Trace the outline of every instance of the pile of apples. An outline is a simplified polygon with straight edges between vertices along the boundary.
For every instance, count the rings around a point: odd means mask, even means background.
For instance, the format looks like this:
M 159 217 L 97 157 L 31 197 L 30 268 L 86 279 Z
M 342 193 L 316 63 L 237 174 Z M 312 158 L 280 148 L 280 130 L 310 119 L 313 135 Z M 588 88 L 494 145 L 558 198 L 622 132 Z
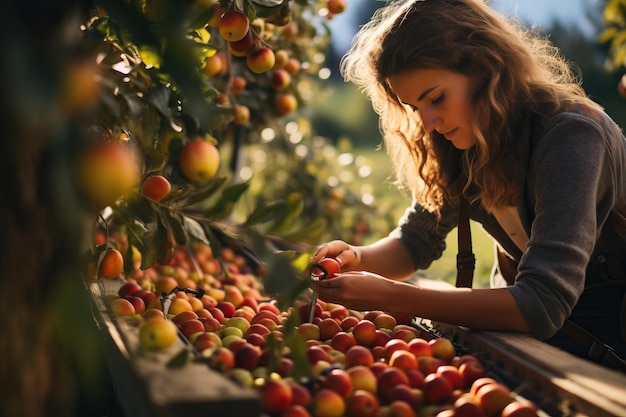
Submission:
M 157 266 L 127 277 L 117 293 L 109 300 L 112 312 L 119 317 L 131 317 L 138 324 L 139 342 L 142 348 L 151 350 L 166 349 L 180 336 L 202 361 L 244 386 L 258 390 L 261 410 L 269 416 L 292 417 L 303 416 L 326 417 L 496 416 L 509 417 L 538 416 L 539 410 L 533 403 L 515 395 L 509 388 L 490 375 L 476 356 L 458 352 L 450 340 L 414 325 L 410 316 L 379 311 L 357 312 L 340 305 L 316 301 L 313 320 L 309 323 L 310 301 L 299 300 L 285 311 L 279 309 L 276 302 L 267 298 L 256 275 L 247 267 L 244 259 L 230 250 L 222 251 L 222 263 L 213 256 L 209 245 L 198 245 L 194 251 L 195 261 L 202 271 L 194 271 L 189 254 L 179 248 L 168 266 Z M 292 351 L 284 341 L 289 323 L 296 323 L 293 333 L 303 342 L 308 369 L 305 377 L 295 371 L 297 364 Z M 164 312 L 163 300 L 167 293 L 171 302 Z M 228 269 L 228 274 L 221 274 L 221 267 Z

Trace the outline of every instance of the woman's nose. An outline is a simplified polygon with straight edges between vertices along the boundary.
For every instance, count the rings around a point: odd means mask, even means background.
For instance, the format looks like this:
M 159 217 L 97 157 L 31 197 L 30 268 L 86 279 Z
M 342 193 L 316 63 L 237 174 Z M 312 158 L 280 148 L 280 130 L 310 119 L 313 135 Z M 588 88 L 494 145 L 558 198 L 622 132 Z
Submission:
M 441 124 L 441 118 L 436 112 L 426 111 L 421 111 L 420 113 L 422 120 L 423 125 L 426 132 L 431 133 Z

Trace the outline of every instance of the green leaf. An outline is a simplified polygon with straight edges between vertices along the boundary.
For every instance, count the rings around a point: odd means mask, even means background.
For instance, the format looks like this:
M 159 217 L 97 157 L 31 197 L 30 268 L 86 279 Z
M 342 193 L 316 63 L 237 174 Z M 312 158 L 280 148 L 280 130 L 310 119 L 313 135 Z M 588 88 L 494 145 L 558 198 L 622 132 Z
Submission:
M 268 203 L 264 202 L 257 206 L 255 210 L 249 215 L 245 223 L 246 226 L 250 226 L 261 223 L 276 219 L 280 215 L 281 215 L 287 205 L 286 201 L 282 200 L 277 202 Z
M 191 357 L 189 350 L 186 348 L 184 348 L 176 354 L 171 358 L 170 358 L 166 364 L 166 367 L 170 369 L 181 368 L 186 365 L 189 361 Z
M 283 4 L 285 0 L 250 0 L 250 3 L 261 6 L 271 8 L 279 6 Z
M 321 217 L 314 218 L 298 230 L 295 230 L 284 236 L 285 239 L 291 241 L 305 242 L 314 243 L 319 241 L 319 239 L 323 234 L 328 226 L 328 222 L 325 218 Z
M 155 108 L 163 118 L 169 119 L 170 115 L 169 104 L 171 94 L 171 90 L 162 85 L 157 85 L 148 92 L 147 98 L 147 102 Z
M 212 207 L 205 211 L 205 216 L 209 219 L 221 219 L 230 215 L 233 209 L 235 204 L 240 198 L 249 188 L 249 182 L 244 182 L 231 186 L 224 190 L 218 202 Z
M 200 223 L 194 219 L 187 216 L 183 216 L 184 226 L 185 231 L 196 239 L 206 244 L 209 244 L 209 241 L 207 237 L 204 229 Z
M 228 177 L 219 177 L 213 179 L 209 182 L 196 189 L 194 189 L 192 193 L 186 194 L 184 198 L 177 200 L 177 205 L 184 206 L 192 206 L 198 203 L 204 202 L 215 195 L 218 189 L 224 184 Z

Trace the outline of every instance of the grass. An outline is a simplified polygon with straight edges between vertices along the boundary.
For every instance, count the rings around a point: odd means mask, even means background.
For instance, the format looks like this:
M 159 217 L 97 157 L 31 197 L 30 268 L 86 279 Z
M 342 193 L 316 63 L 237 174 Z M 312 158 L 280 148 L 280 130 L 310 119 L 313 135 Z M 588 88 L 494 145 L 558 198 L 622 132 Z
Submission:
M 377 204 L 382 208 L 393 208 L 400 213 L 411 203 L 408 197 L 388 184 L 388 178 L 391 171 L 391 164 L 388 157 L 384 151 L 371 148 L 356 148 L 353 153 L 367 158 L 370 162 L 373 170 L 370 179 L 371 184 L 375 185 L 377 196 Z M 474 275 L 474 287 L 485 288 L 489 286 L 489 278 L 494 260 L 494 253 L 493 240 L 481 227 L 478 223 L 472 221 L 471 226 L 473 249 L 476 259 L 476 267 Z M 433 262 L 430 267 L 423 272 L 435 279 L 440 279 L 454 284 L 456 277 L 457 229 L 456 228 L 446 237 L 446 249 L 441 258 Z

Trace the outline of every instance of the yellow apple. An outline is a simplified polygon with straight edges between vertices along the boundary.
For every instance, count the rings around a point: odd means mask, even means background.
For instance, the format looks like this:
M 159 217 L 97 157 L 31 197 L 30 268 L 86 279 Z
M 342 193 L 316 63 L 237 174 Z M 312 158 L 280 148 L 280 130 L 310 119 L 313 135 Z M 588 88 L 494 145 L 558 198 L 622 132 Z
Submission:
M 181 152 L 179 161 L 181 171 L 187 179 L 194 183 L 202 183 L 209 180 L 215 176 L 218 170 L 220 159 L 219 151 L 215 145 L 205 140 L 194 140 L 187 143 Z

